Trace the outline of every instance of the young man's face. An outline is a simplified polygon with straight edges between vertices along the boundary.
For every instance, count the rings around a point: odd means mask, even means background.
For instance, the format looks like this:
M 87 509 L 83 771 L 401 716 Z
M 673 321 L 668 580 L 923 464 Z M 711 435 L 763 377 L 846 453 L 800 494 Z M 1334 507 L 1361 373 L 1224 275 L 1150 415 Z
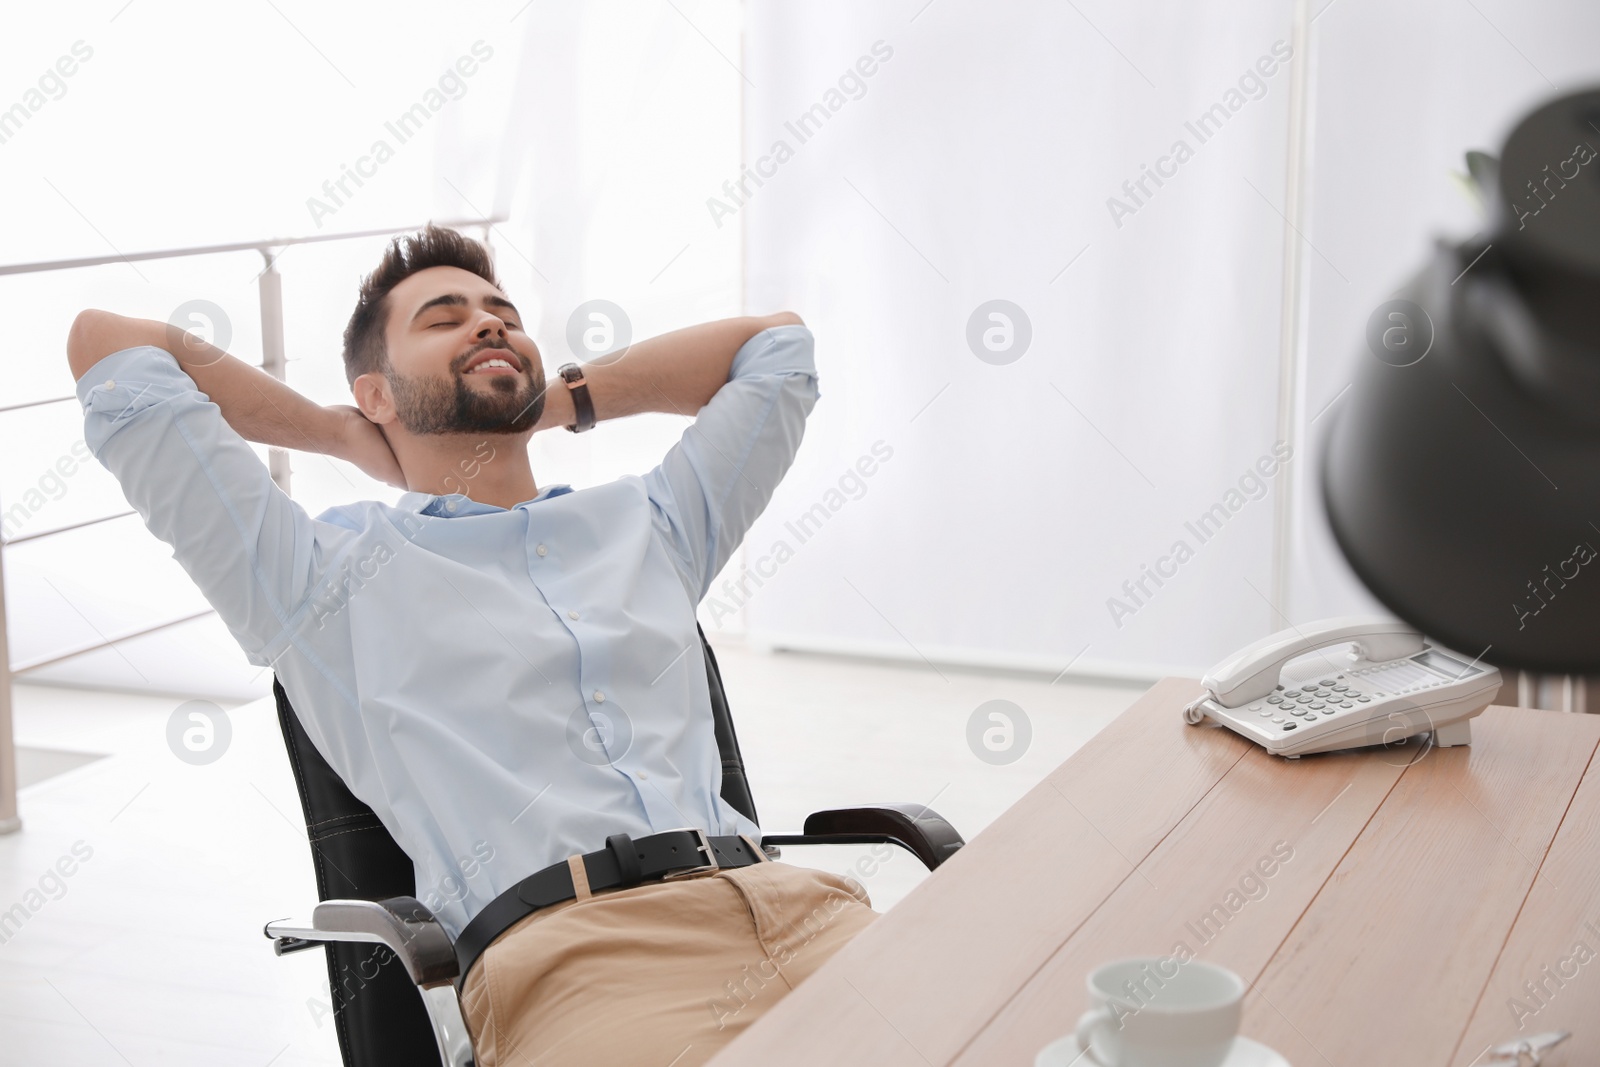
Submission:
M 389 292 L 385 338 L 390 370 L 387 376 L 398 422 L 413 435 L 530 432 L 544 411 L 545 380 L 539 350 L 524 330 L 522 317 L 500 290 L 473 272 L 443 265 L 412 274 Z M 511 366 L 484 365 L 498 358 Z

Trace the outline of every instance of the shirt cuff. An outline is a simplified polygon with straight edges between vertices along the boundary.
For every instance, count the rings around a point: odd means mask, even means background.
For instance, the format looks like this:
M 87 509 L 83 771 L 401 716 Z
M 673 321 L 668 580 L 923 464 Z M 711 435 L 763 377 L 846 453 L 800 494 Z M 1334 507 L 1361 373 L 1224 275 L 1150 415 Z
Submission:
M 744 344 L 737 352 L 730 368 L 730 380 L 748 375 L 778 373 L 793 371 L 815 374 L 814 353 L 814 337 L 808 327 L 802 324 L 786 324 L 762 330 Z
M 171 354 L 162 349 L 146 345 L 121 350 L 99 360 L 77 381 L 76 394 L 85 415 L 92 410 L 118 413 L 140 401 L 133 410 L 139 410 L 157 401 L 197 390 L 196 384 L 179 366 Z

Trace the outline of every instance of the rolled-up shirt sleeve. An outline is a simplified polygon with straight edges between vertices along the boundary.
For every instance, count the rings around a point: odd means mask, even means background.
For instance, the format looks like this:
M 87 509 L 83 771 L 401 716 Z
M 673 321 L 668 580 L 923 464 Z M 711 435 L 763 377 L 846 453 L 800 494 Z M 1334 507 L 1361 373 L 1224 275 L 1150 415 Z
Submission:
M 767 504 L 798 452 L 806 420 L 820 395 L 814 360 L 814 337 L 805 325 L 792 324 L 764 329 L 741 347 L 731 364 L 730 376 L 656 468 L 644 476 L 656 526 L 674 552 L 697 605 Z
M 252 447 L 227 424 L 219 410 L 167 352 L 151 345 L 121 350 L 97 362 L 77 383 L 77 396 L 85 413 L 84 440 L 94 456 L 118 481 L 128 501 L 154 536 L 163 541 L 221 618 L 252 663 L 268 667 L 289 644 L 291 620 L 308 599 L 321 563 L 315 521 L 277 486 Z

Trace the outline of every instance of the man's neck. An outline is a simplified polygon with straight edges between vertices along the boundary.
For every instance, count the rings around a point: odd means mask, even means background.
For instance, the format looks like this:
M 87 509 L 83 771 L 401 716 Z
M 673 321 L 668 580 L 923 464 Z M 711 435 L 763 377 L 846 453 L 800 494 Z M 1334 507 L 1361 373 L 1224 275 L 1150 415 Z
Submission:
M 511 435 L 499 434 L 437 435 L 391 439 L 391 447 L 406 476 L 408 490 L 436 495 L 462 494 L 477 502 L 509 510 L 517 504 L 533 499 L 539 491 L 531 471 L 527 446 L 529 433 Z

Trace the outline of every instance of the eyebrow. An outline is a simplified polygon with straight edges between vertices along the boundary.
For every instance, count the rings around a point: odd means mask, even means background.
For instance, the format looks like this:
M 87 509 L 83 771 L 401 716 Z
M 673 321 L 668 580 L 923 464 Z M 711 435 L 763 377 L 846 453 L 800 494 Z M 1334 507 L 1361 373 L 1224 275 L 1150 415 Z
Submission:
M 427 311 L 438 306 L 470 307 L 470 302 L 466 296 L 458 291 L 438 296 L 424 303 L 416 312 L 411 320 L 413 324 Z M 488 294 L 483 299 L 486 307 L 498 307 L 508 309 L 520 319 L 520 314 L 513 303 L 502 296 L 495 294 Z

